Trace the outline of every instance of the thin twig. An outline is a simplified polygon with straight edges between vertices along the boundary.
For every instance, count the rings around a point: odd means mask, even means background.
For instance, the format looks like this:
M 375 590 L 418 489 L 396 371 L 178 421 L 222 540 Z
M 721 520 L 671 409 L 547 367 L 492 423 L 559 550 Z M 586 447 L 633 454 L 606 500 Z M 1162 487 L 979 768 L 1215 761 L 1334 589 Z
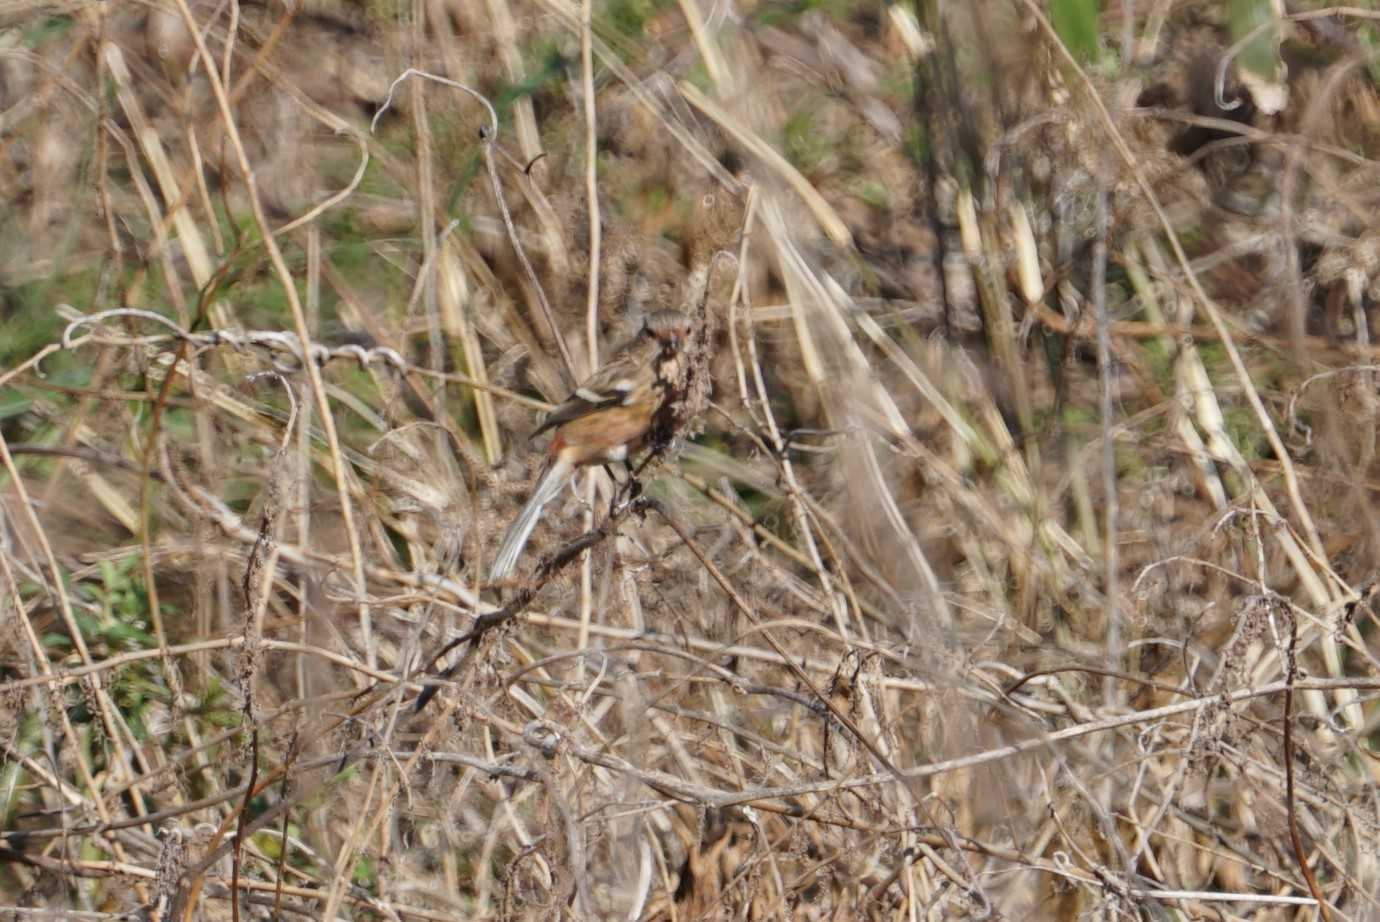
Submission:
M 490 116 L 489 125 L 481 129 L 480 136 L 488 178 L 512 245 L 537 298 L 540 309 L 561 355 L 568 388 L 573 390 L 579 378 L 571 353 L 540 281 L 526 253 L 514 224 L 497 170 L 494 154 L 499 125 L 497 115 L 491 103 L 480 93 L 464 84 L 414 68 L 408 68 L 391 83 L 387 97 L 374 116 L 370 130 L 391 105 L 393 92 L 400 83 L 412 76 L 424 78 L 464 92 L 481 102 Z

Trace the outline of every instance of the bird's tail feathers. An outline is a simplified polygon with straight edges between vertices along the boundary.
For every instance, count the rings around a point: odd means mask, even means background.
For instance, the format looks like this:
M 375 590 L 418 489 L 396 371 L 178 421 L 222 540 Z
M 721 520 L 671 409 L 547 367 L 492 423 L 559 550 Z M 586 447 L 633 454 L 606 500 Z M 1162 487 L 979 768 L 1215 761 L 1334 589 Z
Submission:
M 554 461 L 546 468 L 531 495 L 517 518 L 510 526 L 491 567 L 489 578 L 490 582 L 496 582 L 506 579 L 513 573 L 545 506 L 559 493 L 571 474 L 571 466 L 560 461 Z

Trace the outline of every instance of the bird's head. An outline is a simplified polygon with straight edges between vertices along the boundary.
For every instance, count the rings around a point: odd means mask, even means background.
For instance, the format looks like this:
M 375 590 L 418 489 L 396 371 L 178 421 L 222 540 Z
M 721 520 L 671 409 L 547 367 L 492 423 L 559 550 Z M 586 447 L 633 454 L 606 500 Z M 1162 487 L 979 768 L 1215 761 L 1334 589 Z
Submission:
M 643 333 L 654 339 L 665 349 L 678 350 L 684 346 L 692 331 L 692 325 L 689 317 L 680 311 L 665 309 L 653 312 L 645 317 Z

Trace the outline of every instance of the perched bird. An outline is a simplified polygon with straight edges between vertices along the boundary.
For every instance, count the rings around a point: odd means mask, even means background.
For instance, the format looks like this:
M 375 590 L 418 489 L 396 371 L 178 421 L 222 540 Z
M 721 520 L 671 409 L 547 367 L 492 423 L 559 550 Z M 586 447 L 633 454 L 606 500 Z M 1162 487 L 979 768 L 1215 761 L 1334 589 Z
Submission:
M 510 577 L 546 505 L 560 492 L 577 467 L 629 460 L 656 432 L 685 377 L 684 348 L 691 332 L 691 320 L 676 310 L 660 310 L 648 315 L 638 336 L 607 363 L 590 375 L 564 402 L 553 410 L 533 436 L 554 428 L 545 466 L 527 503 L 508 530 L 490 571 L 490 583 Z
M 677 311 L 661 310 L 648 315 L 638 335 L 606 364 L 587 378 L 568 399 L 553 410 L 533 436 L 554 428 L 545 466 L 531 497 L 508 530 L 490 572 L 490 583 L 510 577 L 542 512 L 580 466 L 626 461 L 643 447 L 669 437 L 676 426 L 675 406 L 685 393 L 688 369 L 684 350 L 693 329 L 689 317 Z M 416 700 L 415 711 L 420 712 L 442 686 L 433 683 L 424 688 Z M 473 635 L 452 641 L 427 661 L 432 664 Z M 440 673 L 440 678 L 449 679 L 461 665 L 459 661 Z

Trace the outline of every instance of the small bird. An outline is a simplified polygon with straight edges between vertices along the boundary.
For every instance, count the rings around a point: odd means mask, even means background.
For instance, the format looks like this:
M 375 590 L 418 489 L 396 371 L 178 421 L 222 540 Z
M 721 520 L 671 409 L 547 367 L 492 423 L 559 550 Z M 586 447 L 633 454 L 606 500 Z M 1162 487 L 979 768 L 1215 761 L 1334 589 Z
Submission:
M 685 374 L 683 351 L 691 332 L 691 319 L 681 312 L 667 309 L 649 313 L 639 334 L 606 364 L 589 376 L 567 399 L 549 414 L 533 436 L 555 428 L 544 470 L 524 508 L 508 530 L 490 571 L 490 583 L 510 577 L 546 505 L 559 493 L 577 467 L 626 461 L 646 444 L 661 423 L 668 408 L 683 385 Z

